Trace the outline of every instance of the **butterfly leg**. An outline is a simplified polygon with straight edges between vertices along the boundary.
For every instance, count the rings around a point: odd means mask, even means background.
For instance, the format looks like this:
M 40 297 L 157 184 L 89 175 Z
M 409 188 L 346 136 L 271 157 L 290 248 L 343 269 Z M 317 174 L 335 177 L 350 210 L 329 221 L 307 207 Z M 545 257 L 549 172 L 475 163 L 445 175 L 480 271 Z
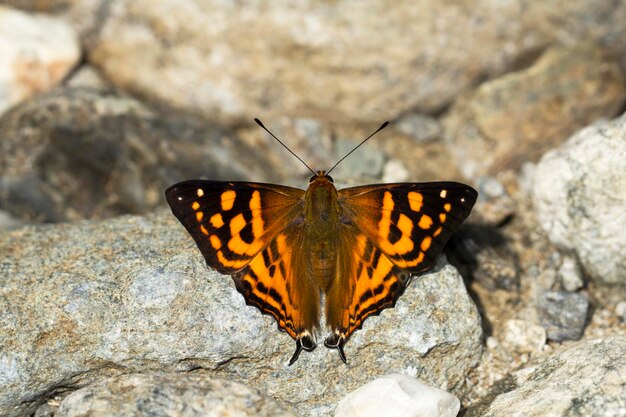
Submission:
M 332 349 L 337 349 L 339 355 L 341 360 L 347 365 L 347 360 L 343 348 L 345 344 L 346 340 L 343 336 L 341 336 L 337 330 L 333 334 L 325 339 L 324 344 L 327 348 Z
M 295 363 L 303 349 L 309 352 L 313 351 L 317 346 L 307 331 L 300 336 L 296 340 L 296 349 L 290 360 L 288 364 L 290 366 Z

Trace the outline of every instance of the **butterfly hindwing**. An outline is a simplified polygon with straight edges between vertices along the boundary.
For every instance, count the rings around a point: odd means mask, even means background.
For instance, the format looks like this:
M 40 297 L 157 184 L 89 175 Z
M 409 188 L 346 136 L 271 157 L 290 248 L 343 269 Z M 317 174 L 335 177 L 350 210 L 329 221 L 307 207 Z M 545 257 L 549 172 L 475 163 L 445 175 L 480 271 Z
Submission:
M 302 213 L 301 207 L 304 191 L 296 188 L 259 183 L 192 180 L 175 184 L 166 190 L 166 197 L 172 211 L 194 239 L 209 266 L 222 273 L 230 274 L 243 268 L 281 231 Z

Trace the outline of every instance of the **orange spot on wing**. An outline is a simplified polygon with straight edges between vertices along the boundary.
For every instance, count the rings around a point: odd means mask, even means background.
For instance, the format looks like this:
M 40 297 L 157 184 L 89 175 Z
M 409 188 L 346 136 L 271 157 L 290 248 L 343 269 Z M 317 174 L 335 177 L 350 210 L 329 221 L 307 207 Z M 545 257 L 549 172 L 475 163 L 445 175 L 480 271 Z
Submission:
M 426 230 L 430 228 L 433 222 L 432 218 L 429 216 L 425 214 L 423 214 L 420 219 L 418 223 L 418 225 L 421 229 Z
M 428 236 L 424 238 L 421 243 L 420 248 L 424 252 L 428 250 L 431 244 L 432 240 L 432 238 Z
M 264 231 L 264 222 L 262 217 L 262 213 L 261 196 L 259 191 L 254 191 L 251 198 L 249 205 L 252 215 L 252 225 L 253 237 L 257 238 L 261 237 Z
M 203 212 L 199 211 L 197 212 L 196 213 L 196 217 L 198 222 L 202 221 L 203 217 Z
M 210 220 L 209 220 L 212 226 L 217 229 L 222 227 L 224 224 L 223 218 L 221 214 L 220 213 L 214 214 L 216 215 L 211 216 Z
M 434 237 L 436 237 L 441 233 L 442 229 L 442 227 L 439 227 L 433 234 Z
M 236 192 L 233 190 L 229 190 L 222 193 L 220 201 L 222 210 L 225 211 L 231 210 L 234 204 L 234 203 L 236 196 Z
M 192 209 L 195 211 L 199 209 L 200 208 L 200 204 L 196 201 L 195 200 L 192 204 Z
M 200 225 L 200 229 L 203 234 L 208 235 L 209 233 L 207 229 L 202 225 Z
M 423 198 L 422 194 L 414 191 L 410 192 L 409 192 L 407 196 L 411 210 L 417 212 L 421 210 L 423 202 Z
M 439 219 L 441 223 L 444 223 L 446 220 L 446 215 L 445 213 L 441 213 L 439 216 Z
M 211 244 L 214 249 L 218 250 L 221 248 L 222 244 L 221 240 L 216 236 L 215 235 L 211 235 L 209 239 Z
M 444 209 L 447 213 L 448 212 L 451 210 L 451 205 L 450 203 L 446 203 L 445 205 L 444 203 Z

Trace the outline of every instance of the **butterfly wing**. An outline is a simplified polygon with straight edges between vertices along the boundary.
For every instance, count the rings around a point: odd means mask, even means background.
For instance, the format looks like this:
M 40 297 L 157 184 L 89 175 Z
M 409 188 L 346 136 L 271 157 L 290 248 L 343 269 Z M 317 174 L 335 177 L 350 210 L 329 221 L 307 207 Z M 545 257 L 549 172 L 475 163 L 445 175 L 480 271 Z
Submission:
M 467 185 L 453 182 L 435 182 L 431 183 L 408 183 L 372 185 L 339 190 L 339 201 L 343 229 L 339 249 L 340 260 L 334 287 L 327 292 L 327 321 L 333 332 L 325 343 L 329 347 L 338 348 L 343 359 L 342 346 L 353 332 L 361 327 L 363 322 L 368 316 L 378 314 L 385 308 L 392 307 L 403 292 L 410 276 L 426 270 L 433 266 L 447 241 L 469 214 L 477 198 L 477 192 Z
M 174 214 L 194 239 L 209 266 L 224 274 L 231 274 L 244 268 L 280 232 L 302 215 L 302 199 L 305 191 L 295 188 L 261 183 L 190 180 L 173 185 L 166 190 L 166 198 Z
M 319 290 L 312 290 L 310 281 L 295 278 L 305 276 L 297 267 L 303 263 L 297 259 L 304 254 L 291 249 L 300 247 L 298 241 L 303 234 L 298 232 L 302 222 L 302 205 L 304 191 L 296 188 L 258 183 L 192 180 L 176 184 L 166 190 L 166 197 L 172 211 L 194 239 L 209 266 L 225 274 L 231 274 L 238 290 L 244 297 L 248 305 L 252 305 L 275 318 L 280 328 L 290 334 L 297 341 L 297 349 L 292 362 L 296 359 L 301 349 L 310 350 L 316 348 L 312 338 L 313 328 L 317 326 L 319 314 Z

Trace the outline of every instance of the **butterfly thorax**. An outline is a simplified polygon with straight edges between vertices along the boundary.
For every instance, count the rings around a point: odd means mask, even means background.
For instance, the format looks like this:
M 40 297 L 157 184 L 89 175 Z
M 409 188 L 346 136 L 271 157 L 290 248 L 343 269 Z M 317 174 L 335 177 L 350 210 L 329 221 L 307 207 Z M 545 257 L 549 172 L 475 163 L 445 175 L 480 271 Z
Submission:
M 337 238 L 339 231 L 339 218 L 340 209 L 338 203 L 337 190 L 327 176 L 318 174 L 311 182 L 304 198 L 304 217 L 305 239 L 303 243 L 308 253 L 312 277 L 320 288 L 326 288 L 332 280 L 336 268 Z

